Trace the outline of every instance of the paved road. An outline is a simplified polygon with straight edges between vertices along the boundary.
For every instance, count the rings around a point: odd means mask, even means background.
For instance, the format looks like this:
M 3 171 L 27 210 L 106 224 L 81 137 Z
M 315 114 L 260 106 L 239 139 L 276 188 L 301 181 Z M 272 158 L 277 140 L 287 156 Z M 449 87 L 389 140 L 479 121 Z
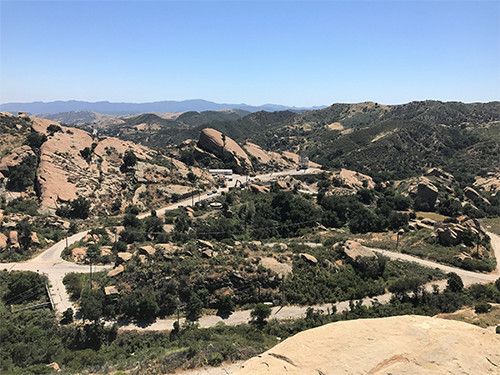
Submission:
M 86 231 L 70 236 L 67 240 L 65 239 L 60 241 L 33 259 L 24 262 L 12 263 L 0 263 L 0 269 L 28 271 L 36 272 L 46 274 L 50 282 L 50 287 L 49 289 L 56 313 L 60 314 L 70 307 L 76 310 L 70 300 L 65 287 L 62 281 L 65 275 L 72 272 L 81 273 L 90 273 L 90 266 L 80 265 L 66 261 L 61 258 L 61 254 L 67 245 L 69 246 L 83 238 L 87 233 Z M 93 271 L 100 271 L 111 268 L 113 266 L 94 266 Z
M 393 259 L 415 262 L 426 267 L 433 268 L 437 268 L 447 273 L 454 272 L 461 277 L 465 286 L 477 283 L 488 283 L 493 282 L 500 277 L 499 267 L 497 264 L 497 270 L 489 274 L 477 273 L 450 266 L 445 265 L 422 259 L 409 255 L 381 249 L 372 248 L 372 250 Z M 251 310 L 245 310 L 232 313 L 229 317 L 225 318 L 215 315 L 211 315 L 203 316 L 197 321 L 201 327 L 207 328 L 214 326 L 219 322 L 223 322 L 227 325 L 235 325 L 247 323 L 251 320 L 250 314 Z M 305 315 L 308 308 L 312 307 L 326 312 L 333 304 L 322 304 L 324 305 L 304 306 L 294 306 L 274 307 L 272 310 L 271 318 L 281 320 L 302 318 Z M 139 326 L 133 323 L 124 324 L 119 328 L 126 330 L 135 330 L 139 329 L 152 331 L 171 330 L 176 319 L 160 319 L 149 325 L 145 326 Z M 393 294 L 387 293 L 370 299 L 369 297 L 362 300 L 363 305 L 369 306 L 375 301 L 382 303 L 387 303 Z M 496 258 L 500 260 L 500 237 L 491 233 L 487 233 L 492 239 L 492 245 Z M 434 284 L 439 286 L 442 291 L 446 285 L 446 280 L 440 280 L 426 284 L 426 289 L 431 292 Z M 335 304 L 337 311 L 341 312 L 349 308 L 349 301 L 343 301 Z M 186 320 L 181 318 L 180 322 L 181 324 Z
M 487 232 L 487 233 L 491 240 L 491 244 L 494 252 L 494 255 L 497 261 L 496 269 L 496 273 L 500 276 L 500 236 L 490 232 Z
M 65 275 L 72 272 L 79 273 L 90 273 L 90 267 L 65 261 L 61 257 L 62 252 L 66 246 L 69 246 L 83 238 L 89 231 L 84 231 L 73 235 L 57 243 L 36 257 L 25 262 L 11 263 L 0 263 L 0 269 L 29 271 L 41 273 L 47 275 L 50 282 L 50 286 L 49 290 L 56 313 L 61 314 L 67 309 L 71 307 L 76 311 L 75 307 L 71 302 L 62 281 Z M 278 176 L 294 175 L 301 174 L 314 174 L 320 172 L 321 170 L 313 168 L 301 171 L 291 170 L 276 173 L 272 173 L 256 176 L 262 181 L 268 181 Z M 233 180 L 229 182 L 228 187 L 218 189 L 215 194 L 210 194 L 206 193 L 198 197 L 195 197 L 195 202 L 220 195 L 223 191 L 227 191 L 236 184 L 238 180 L 243 183 L 249 178 L 246 176 L 234 175 Z M 183 206 L 187 206 L 192 204 L 191 198 L 157 210 L 158 215 L 164 214 L 166 210 L 171 210 Z M 94 266 L 92 271 L 96 272 L 112 268 L 112 265 Z M 144 213 L 138 218 L 144 218 L 150 215 L 150 213 Z
M 16 263 L 0 263 L 0 269 L 33 271 L 47 274 L 51 284 L 50 293 L 53 299 L 56 312 L 60 314 L 70 307 L 74 308 L 70 300 L 62 281 L 65 275 L 72 272 L 86 273 L 90 272 L 89 266 L 78 265 L 61 259 L 61 254 L 65 247 L 70 245 L 84 237 L 88 231 L 83 231 L 59 242 L 29 261 Z M 461 277 L 465 285 L 476 283 L 491 283 L 500 277 L 500 262 L 498 261 L 496 271 L 490 274 L 477 273 L 425 260 L 405 254 L 379 249 L 371 249 L 390 258 L 416 262 L 424 266 L 432 268 L 438 268 L 446 272 L 455 272 Z M 225 319 L 215 315 L 201 317 L 199 321 L 201 327 L 210 327 L 220 322 L 230 325 L 242 324 L 250 321 L 250 310 L 235 312 Z M 283 319 L 298 318 L 304 316 L 308 307 L 298 306 L 273 307 L 272 318 Z M 291 170 L 261 175 L 254 177 L 262 181 L 269 181 L 276 178 L 291 175 L 297 175 L 321 173 L 320 169 L 310 168 L 302 171 Z M 175 319 L 158 320 L 147 327 L 130 324 L 120 327 L 124 329 L 167 330 L 172 329 Z M 227 188 L 219 188 L 215 194 L 206 193 L 196 197 L 195 201 L 207 199 L 218 195 L 236 185 L 237 181 L 246 182 L 248 176 L 233 175 L 233 179 Z M 500 237 L 492 233 L 487 233 L 490 237 L 496 260 L 500 259 Z M 192 204 L 192 199 L 187 199 L 157 210 L 158 215 L 163 215 L 165 211 Z M 342 311 L 348 308 L 349 302 L 345 301 L 337 304 L 337 310 Z M 392 294 L 385 294 L 376 298 L 381 303 L 387 302 Z M 327 310 L 332 304 L 311 306 L 316 309 Z M 93 266 L 94 271 L 106 270 L 113 266 Z M 370 305 L 373 299 L 367 298 L 363 300 L 363 304 Z M 139 216 L 141 218 L 148 217 L 150 213 L 146 213 Z M 434 283 L 443 286 L 444 282 Z
M 205 193 L 195 196 L 194 199 L 190 198 L 177 202 L 156 210 L 157 215 L 164 215 L 166 211 L 175 209 L 186 206 L 191 206 L 193 202 L 195 203 L 204 200 L 211 199 L 218 196 L 223 192 L 228 192 L 230 188 L 234 187 L 237 183 L 244 184 L 247 182 L 252 182 L 259 181 L 266 182 L 274 180 L 280 177 L 303 175 L 312 175 L 324 172 L 320 169 L 316 168 L 310 168 L 298 171 L 295 169 L 258 175 L 254 177 L 250 177 L 245 175 L 232 174 L 232 181 L 228 181 L 227 187 L 215 189 Z M 138 216 L 138 217 L 142 219 L 150 215 L 150 213 L 144 213 Z

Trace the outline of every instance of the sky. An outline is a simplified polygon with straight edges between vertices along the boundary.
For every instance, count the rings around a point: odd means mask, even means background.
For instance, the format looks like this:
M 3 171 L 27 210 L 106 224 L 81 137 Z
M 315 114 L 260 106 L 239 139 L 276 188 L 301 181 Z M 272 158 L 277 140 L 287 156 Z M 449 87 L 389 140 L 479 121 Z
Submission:
M 244 103 L 254 105 L 269 103 L 300 107 L 369 101 L 391 104 L 430 99 L 447 101 L 482 102 L 500 100 L 500 1 L 423 1 L 416 0 L 384 1 L 201 1 L 56 1 L 0 0 L 0 103 L 65 100 L 128 102 L 144 102 L 166 100 L 203 99 L 223 103 Z

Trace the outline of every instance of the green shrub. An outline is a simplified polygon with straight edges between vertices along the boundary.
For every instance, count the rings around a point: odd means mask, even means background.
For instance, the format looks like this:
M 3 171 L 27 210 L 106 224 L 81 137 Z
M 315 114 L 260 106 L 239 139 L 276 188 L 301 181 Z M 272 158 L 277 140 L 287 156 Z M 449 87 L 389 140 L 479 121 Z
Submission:
M 475 311 L 477 314 L 486 313 L 490 311 L 492 307 L 489 303 L 485 302 L 480 302 L 475 305 Z

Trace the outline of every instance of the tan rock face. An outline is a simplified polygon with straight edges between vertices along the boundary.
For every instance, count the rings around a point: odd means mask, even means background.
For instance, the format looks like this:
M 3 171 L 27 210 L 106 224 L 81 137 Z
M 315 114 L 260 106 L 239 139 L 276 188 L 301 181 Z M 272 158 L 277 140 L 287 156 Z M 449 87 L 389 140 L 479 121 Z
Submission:
M 18 235 L 17 231 L 10 231 L 9 234 L 9 241 L 11 246 L 17 248 L 19 247 L 18 239 Z
M 80 151 L 87 147 L 90 148 L 92 144 L 92 138 L 87 132 L 77 129 L 71 129 L 61 126 L 62 132 L 55 132 L 53 136 L 49 136 L 48 140 L 44 142 L 40 149 L 40 161 L 37 173 L 37 177 L 40 190 L 41 205 L 56 208 L 58 202 L 66 202 L 77 198 L 77 183 L 82 175 L 90 177 L 94 174 L 89 168 L 89 166 L 80 154 Z M 46 133 L 46 124 L 34 121 L 33 128 L 43 134 Z
M 377 257 L 375 253 L 373 251 L 366 247 L 355 241 L 350 240 L 345 242 L 344 250 L 345 254 L 353 261 L 355 261 L 359 258 L 375 258 Z
M 479 199 L 483 200 L 485 203 L 490 204 L 490 203 L 487 199 L 482 197 L 476 190 L 470 187 L 466 187 L 464 190 L 464 193 L 466 197 L 472 200 Z
M 106 213 L 115 199 L 129 200 L 131 196 L 127 188 L 130 184 L 130 176 L 121 169 L 125 152 L 130 150 L 138 157 L 138 162 L 134 169 L 135 178 L 148 186 L 156 183 L 160 188 L 175 183 L 181 186 L 190 170 L 182 162 L 166 157 L 164 159 L 171 162 L 171 167 L 165 167 L 150 163 L 151 157 L 157 153 L 143 146 L 113 138 L 94 138 L 88 133 L 82 130 L 65 127 L 48 120 L 33 118 L 32 129 L 37 132 L 48 136 L 48 140 L 42 145 L 39 165 L 37 173 L 37 183 L 39 187 L 42 208 L 56 209 L 60 203 L 72 200 L 80 196 L 91 199 L 94 205 L 91 209 L 95 209 Z M 210 175 L 197 168 L 193 168 L 193 172 L 199 176 L 201 181 L 210 183 L 212 179 Z M 47 130 L 50 125 L 57 125 L 61 130 L 50 135 Z M 142 203 L 137 198 L 135 204 Z
M 370 176 L 354 171 L 342 168 L 338 173 L 332 175 L 332 178 L 337 178 L 341 180 L 343 185 L 349 188 L 358 190 L 364 187 L 371 189 L 375 188 L 375 184 L 373 180 Z
M 432 184 L 430 180 L 425 177 L 422 177 L 419 182 L 417 187 L 417 191 L 416 193 L 417 197 L 424 201 L 428 203 L 431 208 L 435 205 L 438 195 L 438 188 Z
M 283 156 L 278 153 L 264 150 L 259 146 L 251 142 L 247 142 L 243 147 L 248 154 L 254 157 L 261 163 L 266 164 L 277 165 L 282 166 L 286 168 L 292 168 L 296 167 L 296 163 L 291 161 L 290 162 L 290 158 L 285 159 Z M 295 159 L 298 160 L 299 156 L 297 154 Z
M 2 250 L 6 248 L 7 246 L 8 237 L 2 233 L 0 233 L 0 250 Z
M 312 264 L 314 264 L 314 265 L 318 263 L 317 259 L 313 256 L 309 254 L 305 253 L 300 253 L 300 257 Z
M 252 164 L 248 156 L 245 152 L 235 141 L 228 137 L 226 137 L 224 142 L 222 133 L 212 128 L 206 128 L 202 130 L 198 143 L 199 147 L 206 151 L 213 153 L 219 156 L 223 154 L 227 157 L 231 157 L 237 166 L 235 172 L 240 173 L 251 168 Z
M 107 275 L 109 277 L 113 277 L 118 275 L 124 271 L 125 269 L 123 265 L 118 265 L 118 266 L 108 272 Z
M 478 327 L 461 322 L 421 316 L 401 316 L 378 319 L 364 319 L 333 323 L 300 333 L 288 339 L 266 352 L 245 362 L 235 375 L 266 374 L 280 375 L 339 374 L 349 375 L 370 374 L 374 375 L 475 374 L 499 374 L 500 356 L 500 336 Z
M 0 171 L 3 175 L 8 176 L 10 170 L 18 166 L 22 162 L 24 158 L 31 156 L 35 157 L 35 154 L 28 145 L 24 145 L 19 147 L 14 148 L 8 155 L 1 159 L 0 164 Z

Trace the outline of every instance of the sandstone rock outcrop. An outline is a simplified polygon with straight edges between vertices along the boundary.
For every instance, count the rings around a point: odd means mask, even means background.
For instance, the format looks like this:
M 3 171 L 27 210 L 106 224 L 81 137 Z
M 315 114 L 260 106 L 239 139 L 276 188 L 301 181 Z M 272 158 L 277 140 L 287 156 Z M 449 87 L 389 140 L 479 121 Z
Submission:
M 201 131 L 200 137 L 197 145 L 204 150 L 219 156 L 229 158 L 235 163 L 235 173 L 241 173 L 249 170 L 252 168 L 252 164 L 248 156 L 245 152 L 234 140 L 227 136 L 223 140 L 223 134 L 217 130 L 210 128 L 206 128 Z
M 8 237 L 2 233 L 0 233 L 0 251 L 6 248 L 7 247 Z
M 309 254 L 305 253 L 300 253 L 300 257 L 310 263 L 314 265 L 316 265 L 318 262 L 318 260 L 313 256 Z
M 155 187 L 165 187 L 171 184 L 178 186 L 186 185 L 189 168 L 182 162 L 165 156 L 161 156 L 149 148 L 129 142 L 114 138 L 95 137 L 80 129 L 65 127 L 46 119 L 33 118 L 31 124 L 32 130 L 45 135 L 49 138 L 40 147 L 40 161 L 37 172 L 37 185 L 40 195 L 42 212 L 57 209 L 61 203 L 68 202 L 80 196 L 91 199 L 93 205 L 90 209 L 106 213 L 113 212 L 112 205 L 115 200 L 130 201 L 133 187 L 131 173 L 135 182 L 140 182 L 146 185 L 145 195 L 154 194 L 154 198 L 163 202 L 170 193 Z M 194 166 L 191 170 L 199 177 L 200 182 L 210 184 L 214 181 L 211 176 Z M 123 156 L 130 150 L 137 158 L 136 166 L 123 168 L 124 162 Z M 136 198 L 136 205 L 142 205 L 141 198 Z M 156 156 L 155 163 L 150 162 Z
M 422 177 L 419 181 L 417 186 L 416 197 L 422 201 L 420 202 L 426 202 L 430 208 L 434 207 L 438 196 L 438 188 L 434 185 L 431 182 L 428 178 Z
M 355 241 L 350 240 L 345 242 L 344 248 L 344 252 L 348 258 L 352 261 L 356 261 L 361 258 L 377 258 L 376 254 L 368 248 Z
M 277 152 L 267 151 L 263 149 L 259 146 L 251 142 L 247 142 L 243 147 L 248 154 L 256 158 L 260 163 L 269 165 L 274 166 L 279 166 L 285 168 L 293 168 L 297 166 L 290 158 L 286 158 L 281 155 Z M 297 154 L 297 161 L 299 157 Z
M 484 177 L 479 176 L 475 177 L 475 181 L 473 185 L 477 188 L 480 188 L 486 191 L 496 192 L 500 191 L 500 173 L 498 172 L 490 172 Z
M 35 157 L 35 154 L 29 146 L 25 145 L 18 147 L 14 148 L 8 155 L 1 159 L 0 164 L 0 171 L 4 176 L 8 176 L 11 169 L 16 167 L 22 163 L 23 159 L 30 156 Z
M 470 187 L 465 187 L 464 190 L 464 195 L 471 200 L 474 200 L 479 199 L 488 204 L 490 204 L 490 203 L 487 199 L 483 197 L 474 189 Z
M 498 374 L 500 366 L 500 336 L 478 327 L 461 322 L 421 316 L 400 316 L 378 319 L 363 319 L 333 323 L 299 333 L 264 353 L 245 362 L 235 375 L 273 374 L 302 375 L 332 374 L 355 375 L 363 374 L 380 375 L 401 375 Z
M 454 230 L 450 228 L 438 228 L 437 232 L 439 243 L 445 246 L 452 246 L 456 245 L 460 243 L 460 237 L 458 233 Z
M 118 265 L 118 266 L 108 272 L 107 275 L 109 277 L 113 277 L 118 275 L 124 271 L 125 269 L 123 265 Z
M 16 231 L 10 231 L 9 234 L 9 242 L 11 247 L 17 248 L 21 247 L 19 246 L 18 237 L 18 232 Z
M 444 180 L 450 181 L 454 179 L 454 176 L 449 173 L 446 172 L 439 168 L 430 168 L 426 173 L 427 176 L 433 176 L 441 179 Z

